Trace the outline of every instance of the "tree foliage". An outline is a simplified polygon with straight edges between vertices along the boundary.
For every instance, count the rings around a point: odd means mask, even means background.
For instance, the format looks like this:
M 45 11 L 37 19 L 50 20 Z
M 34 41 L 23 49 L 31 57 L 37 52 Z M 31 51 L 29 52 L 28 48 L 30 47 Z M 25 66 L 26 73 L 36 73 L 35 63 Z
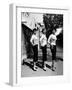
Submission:
M 44 14 L 43 17 L 43 21 L 45 25 L 47 38 L 48 38 L 54 28 L 55 29 L 61 27 L 63 27 L 63 15 L 61 14 Z

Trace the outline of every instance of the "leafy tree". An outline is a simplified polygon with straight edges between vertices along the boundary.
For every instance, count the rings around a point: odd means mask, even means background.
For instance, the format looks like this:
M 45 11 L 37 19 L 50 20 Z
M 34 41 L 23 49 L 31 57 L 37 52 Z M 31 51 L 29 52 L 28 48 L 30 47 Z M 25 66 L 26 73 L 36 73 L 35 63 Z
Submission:
M 60 27 L 63 27 L 63 15 L 61 14 L 44 14 L 43 17 L 43 21 L 45 25 L 46 31 L 46 35 L 48 39 L 49 36 L 52 32 L 52 30 Z

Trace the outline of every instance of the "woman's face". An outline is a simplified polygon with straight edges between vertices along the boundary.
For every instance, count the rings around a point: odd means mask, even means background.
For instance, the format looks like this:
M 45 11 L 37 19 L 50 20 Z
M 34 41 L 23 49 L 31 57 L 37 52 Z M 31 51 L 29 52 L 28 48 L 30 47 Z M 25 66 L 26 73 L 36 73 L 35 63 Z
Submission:
M 55 30 L 53 30 L 53 34 L 55 34 Z
M 35 36 L 36 35 L 36 31 L 34 31 Z

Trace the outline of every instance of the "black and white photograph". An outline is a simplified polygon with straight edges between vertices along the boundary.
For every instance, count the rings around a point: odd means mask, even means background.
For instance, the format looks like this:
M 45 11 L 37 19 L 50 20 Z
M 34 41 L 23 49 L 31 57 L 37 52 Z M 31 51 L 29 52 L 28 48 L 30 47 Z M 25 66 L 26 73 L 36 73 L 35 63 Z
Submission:
M 22 12 L 21 15 L 21 77 L 25 77 L 42 76 L 48 76 L 63 75 L 63 14 L 58 14 L 42 13 L 25 12 Z

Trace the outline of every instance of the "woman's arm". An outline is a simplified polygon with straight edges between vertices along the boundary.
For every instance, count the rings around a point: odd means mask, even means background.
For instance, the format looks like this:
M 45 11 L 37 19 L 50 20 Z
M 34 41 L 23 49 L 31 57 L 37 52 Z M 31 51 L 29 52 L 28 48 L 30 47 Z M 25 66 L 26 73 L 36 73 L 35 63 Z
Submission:
M 30 40 L 30 41 L 33 46 L 33 35 Z
M 50 44 L 51 36 L 51 34 L 48 39 L 48 44 Z

